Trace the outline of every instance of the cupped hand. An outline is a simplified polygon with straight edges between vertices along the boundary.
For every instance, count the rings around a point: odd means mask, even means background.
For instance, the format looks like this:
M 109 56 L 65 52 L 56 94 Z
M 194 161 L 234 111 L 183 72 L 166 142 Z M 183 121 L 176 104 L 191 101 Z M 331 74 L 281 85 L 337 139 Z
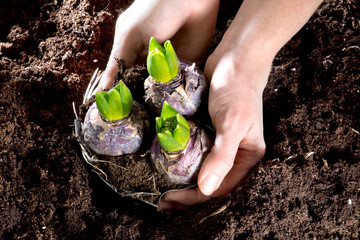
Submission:
M 212 36 L 215 29 L 219 0 L 200 0 L 194 1 L 188 0 L 180 1 L 158 0 L 137 0 L 117 18 L 114 41 L 112 51 L 108 63 L 98 87 L 96 91 L 101 91 L 111 86 L 115 74 L 118 68 L 117 59 L 121 59 L 125 60 L 125 66 L 130 67 L 136 62 L 142 62 L 146 59 L 147 51 L 147 47 L 151 36 L 158 40 L 161 44 L 170 38 L 179 58 L 194 62 L 200 62 L 207 50 Z
M 212 197 L 216 197 L 230 192 L 258 162 L 263 157 L 265 150 L 265 144 L 263 136 L 262 101 L 262 93 L 267 81 L 271 66 L 271 60 L 258 59 L 251 53 L 245 53 L 235 54 L 237 51 L 231 49 L 231 44 L 220 44 L 213 54 L 207 60 L 205 69 L 205 73 L 210 80 L 211 78 L 209 97 L 209 112 L 214 125 L 216 129 L 216 139 L 210 153 L 206 158 L 199 173 L 198 180 L 198 188 L 169 192 L 158 203 L 158 210 L 181 209 L 185 209 L 189 206 L 207 201 Z
M 214 145 L 200 170 L 198 178 L 198 188 L 171 192 L 165 195 L 158 204 L 159 210 L 178 209 L 183 209 L 188 206 L 203 202 L 209 199 L 230 192 L 263 156 L 265 149 L 265 145 L 263 137 L 262 102 L 262 93 L 267 81 L 273 59 L 282 46 L 303 26 L 322 1 L 316 0 L 297 1 L 275 0 L 264 1 L 260 0 L 244 0 L 239 10 L 214 53 L 208 58 L 205 68 L 205 73 L 211 81 L 209 99 L 209 112 L 216 130 L 216 137 Z

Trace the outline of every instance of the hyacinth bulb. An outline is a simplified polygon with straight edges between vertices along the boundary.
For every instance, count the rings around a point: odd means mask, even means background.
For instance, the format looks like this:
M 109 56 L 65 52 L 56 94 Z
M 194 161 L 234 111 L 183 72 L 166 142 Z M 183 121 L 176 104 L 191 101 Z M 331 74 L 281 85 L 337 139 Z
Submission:
M 82 138 L 88 147 L 97 154 L 111 156 L 119 156 L 125 154 L 135 153 L 140 147 L 143 141 L 143 137 L 149 127 L 149 123 L 148 116 L 145 110 L 140 104 L 133 100 L 131 93 L 124 83 L 121 81 L 117 86 L 107 92 L 96 93 L 96 101 L 90 107 L 85 116 L 84 122 L 82 125 Z
M 151 148 L 151 158 L 156 169 L 161 173 L 166 175 L 170 182 L 177 184 L 190 184 L 196 181 L 197 174 L 203 160 L 206 156 L 212 145 L 212 142 L 203 129 L 193 122 L 188 121 L 171 106 L 168 102 L 164 102 L 161 116 L 156 119 L 156 129 L 157 135 L 154 139 Z
M 208 87 L 208 83 L 203 73 L 199 68 L 195 66 L 195 63 L 191 64 L 183 61 L 179 61 L 174 49 L 169 40 L 165 42 L 164 47 L 162 46 L 152 37 L 149 43 L 149 51 L 147 59 L 147 68 L 150 75 L 144 82 L 145 94 L 145 100 L 154 111 L 160 113 L 164 102 L 165 101 L 169 102 L 182 116 L 192 116 L 197 112 L 203 99 L 207 93 Z

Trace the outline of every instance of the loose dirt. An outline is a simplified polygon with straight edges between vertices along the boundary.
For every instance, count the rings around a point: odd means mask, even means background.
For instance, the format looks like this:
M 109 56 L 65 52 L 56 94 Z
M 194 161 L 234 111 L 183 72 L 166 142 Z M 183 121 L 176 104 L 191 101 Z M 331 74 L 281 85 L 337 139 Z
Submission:
M 357 1 L 325 1 L 310 20 L 276 56 L 264 95 L 264 125 L 267 148 L 266 156 L 232 193 L 182 212 L 176 212 L 170 217 L 155 212 L 152 208 L 119 196 L 100 180 L 82 158 L 79 146 L 73 136 L 73 121 L 72 102 L 80 106 L 82 95 L 94 70 L 105 68 L 111 49 L 117 15 L 128 6 L 131 1 L 69 0 L 16 0 L 1 3 L 0 10 L 0 234 L 0 239 L 244 239 L 358 239 L 360 226 L 360 110 L 360 14 Z M 238 1 L 222 1 L 216 33 L 211 49 L 216 45 L 236 12 Z M 140 94 L 142 85 L 134 85 L 130 88 Z

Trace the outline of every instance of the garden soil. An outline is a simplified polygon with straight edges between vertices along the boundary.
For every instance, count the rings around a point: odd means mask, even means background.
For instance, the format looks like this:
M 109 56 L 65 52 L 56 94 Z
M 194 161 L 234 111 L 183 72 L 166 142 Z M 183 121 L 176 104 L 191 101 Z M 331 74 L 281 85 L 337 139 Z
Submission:
M 128 198 L 121 197 L 105 184 L 84 161 L 79 145 L 73 135 L 73 119 L 72 101 L 80 107 L 85 89 L 96 67 L 104 70 L 111 50 L 115 23 L 118 15 L 129 6 L 130 1 L 74 0 L 13 0 L 0 2 L 0 239 L 358 239 L 360 235 L 360 20 L 359 1 L 325 1 L 309 21 L 279 52 L 274 61 L 268 84 L 264 92 L 264 127 L 267 150 L 264 158 L 232 193 L 180 212 L 175 212 L 170 216 L 156 212 L 154 208 Z M 216 45 L 234 16 L 239 5 L 238 1 L 223 0 L 221 4 L 216 32 L 211 49 Z M 135 96 L 142 93 L 142 83 L 130 77 L 127 81 Z M 144 76 L 145 68 L 141 66 L 131 70 L 126 70 L 124 76 Z

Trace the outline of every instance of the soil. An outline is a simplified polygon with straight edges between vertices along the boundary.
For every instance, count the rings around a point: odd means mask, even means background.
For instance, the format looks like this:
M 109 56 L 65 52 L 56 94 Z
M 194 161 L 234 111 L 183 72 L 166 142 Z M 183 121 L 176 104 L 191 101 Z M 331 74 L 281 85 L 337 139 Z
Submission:
M 12 0 L 0 5 L 0 186 L 0 239 L 247 239 L 358 239 L 360 235 L 360 113 L 360 59 L 360 14 L 357 1 L 325 1 L 305 26 L 280 51 L 276 57 L 264 95 L 264 120 L 267 149 L 265 157 L 232 193 L 167 217 L 140 203 L 118 195 L 103 182 L 83 160 L 78 143 L 73 136 L 73 119 L 72 102 L 79 106 L 85 89 L 93 72 L 97 67 L 104 69 L 111 49 L 115 23 L 118 14 L 129 5 L 131 1 L 69 0 Z M 216 34 L 212 45 L 213 49 L 236 12 L 238 1 L 223 0 L 221 5 Z M 141 86 L 130 86 L 139 90 Z

